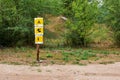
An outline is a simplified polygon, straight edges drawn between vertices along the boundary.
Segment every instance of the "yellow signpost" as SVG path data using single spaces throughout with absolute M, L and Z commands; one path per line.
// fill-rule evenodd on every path
M 34 24 L 35 28 L 34 29 L 35 37 L 35 41 L 37 52 L 37 60 L 39 63 L 39 50 L 40 44 L 43 44 L 43 37 L 44 33 L 43 22 L 43 18 L 37 17 L 39 18 L 34 18 Z
M 34 19 L 34 23 L 35 29 L 34 27 L 35 39 L 35 44 L 43 44 L 43 37 L 44 32 L 43 25 L 43 18 L 36 18 Z M 37 37 L 42 38 L 42 41 L 41 39 L 39 40 L 35 38 L 39 38 Z

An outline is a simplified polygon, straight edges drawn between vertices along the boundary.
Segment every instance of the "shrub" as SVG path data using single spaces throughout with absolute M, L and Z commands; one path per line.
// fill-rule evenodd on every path
M 76 0 L 72 2 L 72 7 L 71 11 L 72 9 L 70 16 L 73 16 L 71 17 L 70 17 L 66 25 L 68 30 L 66 34 L 66 44 L 72 46 L 87 46 L 88 42 L 89 44 L 90 39 L 88 37 L 91 33 L 91 29 L 96 21 L 97 9 L 97 2 L 91 2 L 91 3 L 87 0 Z

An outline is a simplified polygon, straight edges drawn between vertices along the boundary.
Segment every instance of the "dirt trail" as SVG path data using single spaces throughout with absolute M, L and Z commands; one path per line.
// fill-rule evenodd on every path
M 43 66 L 43 65 L 36 67 L 21 65 L 12 65 L 0 64 L 0 80 L 120 80 L 120 62 L 116 62 L 118 63 L 105 65 L 99 64 L 92 64 L 87 66 L 71 65 L 53 65 Z

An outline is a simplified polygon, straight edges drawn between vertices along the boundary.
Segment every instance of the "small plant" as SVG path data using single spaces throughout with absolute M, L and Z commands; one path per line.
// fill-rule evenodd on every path
M 40 65 L 36 63 L 38 62 L 34 61 L 32 63 L 31 61 L 31 66 L 38 66 Z
M 10 62 L 9 64 L 17 65 L 21 65 L 21 63 L 17 62 Z
M 88 60 L 88 58 L 93 57 L 95 57 L 97 55 L 90 52 L 86 51 L 85 50 L 81 56 L 81 59 L 84 60 Z
M 46 72 L 51 72 L 51 70 L 46 70 Z
M 38 72 L 42 72 L 42 70 L 41 69 L 37 69 Z
M 51 64 L 55 64 L 55 62 L 53 61 L 51 61 Z
M 100 64 L 106 64 L 104 65 L 109 64 L 113 64 L 115 62 L 111 61 L 107 61 L 109 62 L 100 62 Z
M 48 58 L 52 58 L 53 56 L 53 55 L 49 53 L 45 56 Z
M 79 64 L 79 61 L 74 61 L 73 64 Z
M 79 63 L 80 66 L 86 66 L 88 64 Z
M 103 54 L 107 54 L 106 55 L 110 53 L 108 51 L 104 51 Z
M 46 58 L 44 57 L 40 57 L 40 60 L 46 60 Z
M 62 52 L 63 58 L 62 59 L 67 62 L 70 60 L 69 55 L 71 54 L 67 52 Z
M 66 56 L 65 55 L 62 59 L 67 62 L 69 61 L 69 58 Z
M 31 57 L 34 56 L 30 53 L 25 56 L 29 58 Z
M 95 57 L 94 61 L 100 60 L 99 59 L 99 57 Z
M 76 61 L 80 61 L 81 59 L 77 57 L 76 60 Z

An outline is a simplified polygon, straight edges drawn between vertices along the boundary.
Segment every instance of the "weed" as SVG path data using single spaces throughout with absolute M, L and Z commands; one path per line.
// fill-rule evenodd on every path
M 86 66 L 88 64 L 79 63 L 78 65 L 82 66 Z
M 120 52 L 115 52 L 114 50 L 113 54 L 120 55 Z
M 74 56 L 74 53 L 72 52 L 68 53 L 72 56 Z
M 38 72 L 42 72 L 42 70 L 41 69 L 37 69 Z
M 9 64 L 17 65 L 21 65 L 21 63 L 17 62 L 10 62 Z
M 46 72 L 51 72 L 51 70 L 46 70 Z
M 18 51 L 22 52 L 26 52 L 27 50 L 27 48 L 23 47 L 17 47 L 13 50 L 16 52 L 20 52 Z
M 53 56 L 53 55 L 49 53 L 45 56 L 48 58 L 52 58 Z
M 51 61 L 51 64 L 55 64 L 55 62 L 53 61 Z
M 40 60 L 46 60 L 46 58 L 42 56 L 41 58 L 40 56 Z
M 100 60 L 99 59 L 99 57 L 95 57 L 94 61 Z
M 27 58 L 29 58 L 33 56 L 30 52 L 29 54 L 26 55 Z
M 71 64 L 79 64 L 79 61 L 75 61 Z
M 109 53 L 109 51 L 102 51 L 102 54 L 108 55 Z
M 89 49 L 88 52 L 93 52 L 93 50 Z
M 108 62 L 100 62 L 100 64 L 106 64 L 104 65 L 109 64 L 113 64 L 115 62 L 111 61 L 106 61 Z
M 39 66 L 39 64 L 35 61 L 34 60 L 31 64 L 31 66 Z
M 62 52 L 63 58 L 62 59 L 67 62 L 70 60 L 69 54 L 70 55 L 68 52 L 63 52 L 65 51 Z
M 20 58 L 20 55 L 16 55 L 17 58 Z
M 62 59 L 67 62 L 70 60 L 67 56 L 64 56 Z
M 83 60 L 88 60 L 88 58 L 93 57 L 97 56 L 96 55 L 96 54 L 91 53 L 87 51 L 84 51 L 81 56 L 80 58 Z
M 80 61 L 81 59 L 77 57 L 76 59 L 75 57 L 76 61 Z
M 42 54 L 40 54 L 40 60 L 49 60 L 48 64 L 61 64 L 65 63 L 66 65 L 66 63 L 71 64 L 71 63 L 73 64 L 77 64 L 79 65 L 81 60 L 83 61 L 83 65 L 85 63 L 89 63 L 89 59 L 92 62 L 94 62 L 98 60 L 101 61 L 101 59 L 106 58 L 104 59 L 109 59 L 108 61 L 108 62 L 99 62 L 101 63 L 99 64 L 104 64 L 111 63 L 113 62 L 109 62 L 110 60 L 112 59 L 108 58 L 109 56 L 105 56 L 111 54 L 113 55 L 109 55 L 111 56 L 116 60 L 114 61 L 118 61 L 118 58 L 120 55 L 119 49 L 118 51 L 104 50 L 100 50 L 84 49 L 66 48 L 61 48 L 57 49 L 56 47 L 56 49 L 50 48 L 45 48 L 42 50 Z M 35 56 L 37 55 L 33 54 L 35 51 L 35 49 L 31 48 L 33 49 L 23 47 L 23 48 L 16 47 L 15 49 L 11 48 L 1 50 L 0 53 L 0 61 L 1 63 L 12 64 L 16 65 L 25 64 L 29 64 L 33 66 L 37 66 L 41 65 L 39 64 L 35 61 L 32 60 L 36 58 Z M 11 58 L 13 59 L 9 61 L 9 59 L 7 60 L 8 59 L 3 59 L 4 57 L 7 58 Z M 16 60 L 17 57 L 17 62 Z M 16 53 L 15 51 L 16 49 Z M 23 54 L 20 54 L 21 53 Z M 55 54 L 52 54 L 53 53 Z
M 3 64 L 8 64 L 8 62 L 4 61 L 5 62 L 0 62 Z
M 64 51 L 62 53 L 63 56 L 68 56 L 69 53 Z

